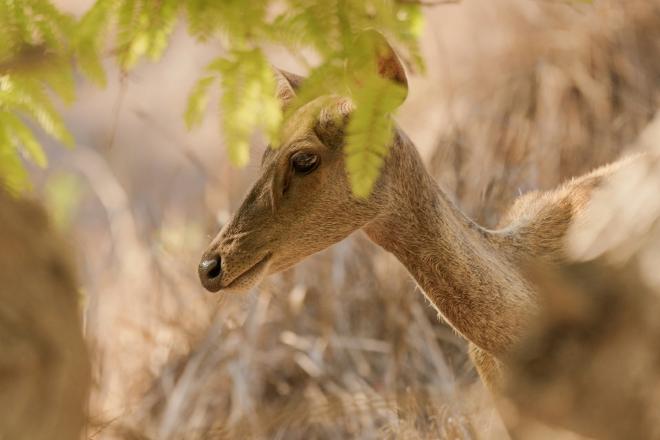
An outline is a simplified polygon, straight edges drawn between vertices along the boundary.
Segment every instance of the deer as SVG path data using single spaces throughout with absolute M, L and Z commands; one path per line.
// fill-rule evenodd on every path
M 558 264 L 568 259 L 564 239 L 570 226 L 582 215 L 592 195 L 615 170 L 625 165 L 630 159 L 623 159 L 566 182 L 554 190 L 528 193 L 518 198 L 494 230 L 482 227 L 466 216 L 428 173 L 414 144 L 401 129 L 395 126 L 392 143 L 371 195 L 363 199 L 353 196 L 346 172 L 342 146 L 347 122 L 353 109 L 350 97 L 338 94 L 317 98 L 300 107 L 283 123 L 281 144 L 277 149 L 267 148 L 263 154 L 260 175 L 229 222 L 225 224 L 203 255 L 197 271 L 202 284 L 208 291 L 246 291 L 258 284 L 265 276 L 286 270 L 307 257 L 325 249 L 360 230 L 372 241 L 395 256 L 406 268 L 440 316 L 459 334 L 468 341 L 470 357 L 485 385 L 495 394 L 501 389 L 506 358 L 538 314 L 540 303 L 534 288 L 524 275 L 524 267 L 532 261 Z M 379 74 L 407 89 L 408 82 L 404 66 L 384 37 L 377 57 Z M 277 69 L 278 95 L 284 109 L 291 104 L 305 78 Z

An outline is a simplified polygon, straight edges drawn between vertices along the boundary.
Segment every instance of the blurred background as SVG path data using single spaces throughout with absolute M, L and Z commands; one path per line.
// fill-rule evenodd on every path
M 466 355 L 466 344 L 437 315 L 402 266 L 359 233 L 284 273 L 269 278 L 247 295 L 210 294 L 200 286 L 195 268 L 203 251 L 255 180 L 265 143 L 255 138 L 248 167 L 239 170 L 229 165 L 218 129 L 220 114 L 211 110 L 198 130 L 187 132 L 182 116 L 190 88 L 219 48 L 196 44 L 181 28 L 159 63 L 142 62 L 128 74 L 121 74 L 109 58 L 107 88 L 80 83 L 78 102 L 61 110 L 77 142 L 75 150 L 62 149 L 44 137 L 51 163 L 47 170 L 31 169 L 38 196 L 45 201 L 75 258 L 84 299 L 84 330 L 91 353 L 93 381 L 85 439 L 302 438 L 422 438 L 493 439 L 508 438 L 499 416 Z M 611 1 L 575 2 L 520 0 L 462 2 L 425 7 L 425 29 L 422 44 L 427 73 L 410 72 L 410 95 L 396 117 L 400 126 L 416 144 L 430 171 L 464 211 L 487 227 L 494 227 L 505 209 L 517 196 L 533 189 L 547 189 L 631 151 L 658 145 L 652 126 L 660 96 L 660 8 L 657 1 Z M 268 54 L 273 65 L 304 75 L 306 69 L 290 54 L 274 48 Z M 87 9 L 91 1 L 57 0 L 56 5 L 78 14 Z M 649 192 L 658 197 L 657 173 L 650 172 Z M 657 273 L 656 259 L 644 266 Z

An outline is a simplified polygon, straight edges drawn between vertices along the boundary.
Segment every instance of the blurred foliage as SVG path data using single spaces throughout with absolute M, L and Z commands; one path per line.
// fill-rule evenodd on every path
M 353 113 L 348 126 L 345 150 L 346 158 L 346 166 L 352 186 L 354 194 L 359 197 L 367 197 L 379 175 L 380 170 L 391 142 L 392 120 L 388 116 L 401 102 L 405 96 L 405 91 L 400 87 L 385 79 L 375 76 L 358 89 L 354 95 L 354 100 L 360 103 Z
M 51 99 L 48 90 L 55 92 L 65 101 L 72 101 L 74 97 L 74 82 L 71 60 L 72 48 L 71 44 L 76 22 L 69 16 L 58 11 L 52 4 L 44 0 L 2 0 L 0 4 L 0 175 L 10 190 L 17 191 L 28 185 L 27 175 L 20 158 L 22 156 L 42 167 L 47 164 L 47 159 L 39 143 L 26 123 L 26 119 L 32 120 L 47 133 L 66 145 L 72 145 L 73 141 Z
M 223 92 L 219 103 L 223 116 L 221 127 L 230 160 L 239 167 L 249 161 L 249 142 L 257 129 L 263 130 L 272 145 L 277 146 L 277 135 L 283 116 L 276 98 L 273 71 L 263 51 L 266 46 L 281 46 L 298 54 L 305 50 L 319 57 L 318 66 L 310 69 L 310 76 L 298 98 L 299 104 L 327 92 L 345 92 L 351 95 L 357 110 L 349 127 L 348 146 L 348 168 L 356 195 L 367 196 L 382 164 L 392 132 L 389 116 L 401 96 L 401 89 L 377 77 L 374 56 L 355 44 L 356 36 L 365 30 L 377 29 L 399 48 L 410 66 L 422 69 L 424 65 L 417 45 L 423 19 L 419 5 L 395 0 L 269 0 L 255 1 L 233 0 L 97 0 L 79 20 L 60 11 L 48 0 L 1 0 L 0 6 L 0 175 L 11 189 L 20 190 L 29 185 L 21 156 L 40 166 L 46 166 L 46 157 L 26 122 L 33 121 L 47 133 L 64 144 L 71 145 L 73 141 L 51 99 L 51 90 L 67 102 L 75 100 L 73 65 L 100 86 L 106 82 L 102 59 L 112 53 L 122 71 L 131 71 L 143 57 L 156 61 L 168 46 L 172 32 L 181 17 L 186 22 L 188 33 L 201 42 L 212 41 L 221 43 L 222 54 L 210 64 L 192 90 L 184 118 L 190 129 L 200 122 L 208 105 L 210 89 L 219 84 Z M 356 59 L 372 68 L 364 71 L 359 84 L 345 72 L 347 60 Z
M 45 195 L 47 206 L 56 226 L 64 231 L 71 225 L 71 221 L 75 214 L 80 203 L 82 195 L 82 188 L 78 179 L 75 175 L 68 173 L 56 173 L 48 178 L 45 188 Z

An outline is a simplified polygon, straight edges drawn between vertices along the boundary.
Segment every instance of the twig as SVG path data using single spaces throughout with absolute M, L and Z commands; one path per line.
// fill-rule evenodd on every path
M 456 4 L 461 3 L 462 0 L 397 0 L 398 3 L 409 4 L 413 4 L 423 6 L 436 6 L 450 4 Z
M 119 89 L 113 110 L 113 119 L 109 138 L 106 145 L 105 150 L 110 151 L 114 144 L 118 127 L 119 119 L 123 103 L 124 97 L 125 97 L 128 85 L 128 76 L 127 72 L 122 70 L 120 73 L 119 84 L 120 82 Z
M 182 154 L 184 159 L 186 159 L 192 166 L 203 174 L 207 178 L 217 183 L 221 182 L 215 173 L 210 172 L 204 162 L 190 145 L 184 141 L 180 140 L 178 135 L 168 127 L 160 123 L 145 111 L 137 110 L 139 111 L 135 111 L 136 116 L 141 119 L 144 123 L 149 125 L 156 130 L 154 132 L 162 136 L 164 141 L 172 143 L 178 147 L 183 146 L 183 149 L 177 147 L 174 151 Z

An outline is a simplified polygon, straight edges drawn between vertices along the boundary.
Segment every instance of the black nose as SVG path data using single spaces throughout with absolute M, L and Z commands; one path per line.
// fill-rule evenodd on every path
M 216 291 L 220 289 L 220 281 L 222 272 L 221 263 L 221 259 L 219 255 L 215 254 L 216 255 L 205 256 L 202 260 L 199 265 L 198 271 L 201 283 L 207 289 L 211 291 Z

